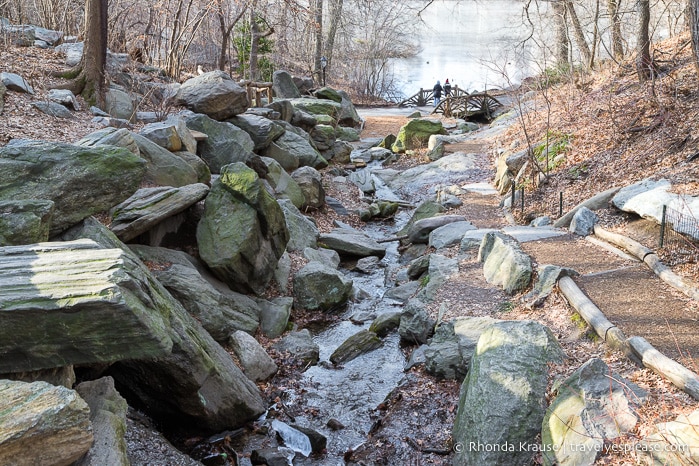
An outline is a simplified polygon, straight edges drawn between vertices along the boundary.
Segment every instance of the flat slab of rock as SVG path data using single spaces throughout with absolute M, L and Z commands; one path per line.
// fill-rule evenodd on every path
M 521 243 L 526 242 L 535 241 L 562 236 L 568 234 L 565 230 L 543 227 L 513 226 L 503 227 L 502 232 L 512 237 Z
M 384 246 L 362 233 L 349 231 L 342 229 L 336 229 L 329 233 L 320 235 L 318 242 L 328 248 L 335 250 L 341 255 L 358 257 L 375 256 L 383 257 L 386 252 L 386 246 Z
M 93 440 L 93 435 L 90 420 L 90 409 L 75 391 L 62 387 L 57 387 L 44 382 L 29 383 L 6 380 L 0 380 L 0 464 L 22 466 L 49 465 L 70 465 L 81 457 L 89 450 Z
M 126 359 L 156 357 L 169 353 L 173 343 L 165 330 L 165 323 L 160 315 L 151 311 L 149 302 L 144 300 L 139 290 L 145 286 L 132 271 L 136 266 L 120 249 L 100 249 L 98 244 L 90 240 L 77 240 L 69 242 L 40 243 L 26 246 L 9 246 L 0 249 L 0 351 L 4 356 L 0 360 L 0 373 L 28 371 L 74 364 L 103 363 Z
M 140 189 L 128 199 L 115 207 L 112 212 L 112 222 L 109 228 L 123 241 L 128 241 L 146 232 L 162 221 L 185 210 L 192 205 L 205 198 L 209 191 L 209 186 L 199 183 L 178 188 L 167 187 L 145 188 Z

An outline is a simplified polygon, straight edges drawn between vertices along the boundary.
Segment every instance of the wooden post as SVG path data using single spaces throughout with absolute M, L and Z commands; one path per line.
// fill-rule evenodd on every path
M 273 101 L 273 90 L 271 85 L 267 87 L 267 94 L 268 104 L 271 104 Z

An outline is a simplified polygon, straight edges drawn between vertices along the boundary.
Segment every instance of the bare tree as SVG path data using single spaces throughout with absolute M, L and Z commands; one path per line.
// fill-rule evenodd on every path
M 248 70 L 249 74 L 249 79 L 255 81 L 260 79 L 260 73 L 258 60 L 259 56 L 260 41 L 264 38 L 273 34 L 274 32 L 274 28 L 270 27 L 263 17 L 258 14 L 257 7 L 257 0 L 254 0 L 251 4 L 249 9 L 250 13 L 250 41 L 249 66 Z M 260 29 L 260 22 L 263 22 L 267 26 L 265 31 Z
M 650 36 L 649 32 L 650 16 L 650 0 L 636 0 L 636 5 L 638 16 L 637 49 L 637 54 L 636 69 L 640 81 L 644 81 L 653 76 L 654 70 L 654 65 L 650 53 Z
M 623 59 L 624 53 L 622 34 L 621 29 L 621 21 L 619 11 L 619 0 L 608 0 L 607 4 L 607 8 L 611 26 L 611 33 L 612 55 L 614 59 L 618 62 Z
M 568 32 L 566 22 L 566 6 L 563 0 L 554 0 L 552 4 L 553 9 L 555 34 L 555 50 L 554 52 L 556 64 L 560 69 L 566 69 L 569 65 L 569 44 Z
M 689 27 L 691 35 L 695 66 L 699 74 L 699 0 L 688 0 L 687 12 L 689 17 Z
M 573 26 L 573 34 L 578 48 L 582 56 L 582 60 L 588 68 L 592 60 L 592 55 L 579 19 L 574 7 L 572 0 L 565 0 L 567 14 Z
M 225 66 L 228 60 L 228 50 L 232 31 L 235 26 L 240 20 L 244 14 L 247 8 L 245 4 L 239 8 L 237 12 L 228 12 L 224 5 L 224 0 L 217 0 L 215 7 L 215 13 L 218 20 L 219 27 L 219 31 L 221 35 L 221 46 L 218 61 L 218 70 L 225 70 Z M 230 13 L 234 13 L 233 17 L 229 22 Z

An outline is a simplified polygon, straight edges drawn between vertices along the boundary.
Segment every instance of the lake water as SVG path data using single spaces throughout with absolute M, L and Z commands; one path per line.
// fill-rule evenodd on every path
M 515 48 L 529 32 L 523 24 L 521 1 L 508 0 L 489 0 L 485 1 L 471 0 L 437 0 L 422 13 L 423 23 L 416 35 L 422 38 L 421 43 L 422 51 L 414 58 L 399 60 L 394 63 L 395 76 L 399 87 L 407 97 L 415 93 L 421 88 L 431 89 L 438 79 L 443 83 L 448 78 L 450 82 L 470 91 L 506 86 L 534 73 L 534 66 L 525 58 L 534 56 L 537 52 L 533 46 L 523 50 L 520 46 L 515 55 Z

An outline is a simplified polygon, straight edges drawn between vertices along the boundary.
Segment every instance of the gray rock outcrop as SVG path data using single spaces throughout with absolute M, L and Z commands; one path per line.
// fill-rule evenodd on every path
M 211 173 L 218 174 L 223 166 L 236 162 L 246 162 L 252 157 L 254 143 L 250 137 L 245 131 L 230 123 L 217 121 L 205 115 L 199 114 L 183 114 L 188 129 L 206 134 L 208 138 L 199 142 L 197 152 L 209 166 Z
M 43 242 L 49 240 L 49 231 L 54 209 L 54 202 L 49 200 L 28 199 L 26 200 L 14 200 L 0 201 L 0 246 L 8 246 Z
M 109 228 L 123 241 L 128 241 L 146 232 L 166 219 L 183 211 L 205 198 L 209 191 L 209 187 L 203 184 L 194 184 L 178 188 L 170 187 L 143 188 L 134 193 L 130 198 L 111 209 L 112 220 Z
M 250 334 L 240 331 L 236 331 L 229 337 L 229 343 L 241 364 L 243 370 L 247 377 L 254 381 L 259 381 L 266 380 L 277 372 L 277 366 L 261 345 Z
M 153 274 L 157 279 L 184 307 L 193 317 L 197 319 L 215 340 L 224 344 L 230 335 L 238 329 L 252 334 L 258 329 L 260 318 L 260 309 L 256 302 L 247 296 L 226 289 L 212 282 L 212 277 L 208 277 L 202 266 L 197 267 L 195 259 L 183 252 L 162 248 L 131 244 L 130 248 L 145 262 L 153 264 Z
M 598 452 L 602 451 L 605 442 L 631 433 L 639 419 L 636 411 L 647 397 L 646 392 L 636 385 L 613 372 L 601 359 L 593 358 L 586 362 L 561 384 L 557 391 L 557 395 L 547 411 L 543 421 L 542 438 L 544 465 L 576 466 L 595 463 Z
M 148 287 L 140 275 L 140 266 L 120 249 L 102 249 L 94 241 L 83 239 L 78 241 L 42 243 L 25 246 L 10 246 L 0 249 L 0 306 L 3 310 L 0 320 L 0 351 L 6 356 L 0 360 L 0 373 L 36 370 L 74 364 L 105 363 L 122 359 L 156 357 L 168 354 L 173 344 L 162 315 L 151 310 L 151 299 L 141 290 Z
M 383 257 L 386 252 L 386 247 L 378 243 L 367 235 L 357 231 L 336 228 L 329 233 L 320 235 L 318 239 L 319 244 L 336 251 L 342 256 L 359 257 L 374 256 Z

